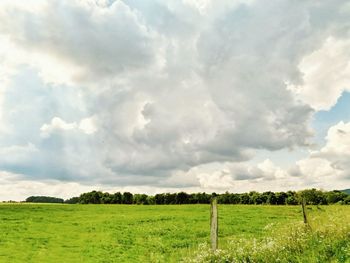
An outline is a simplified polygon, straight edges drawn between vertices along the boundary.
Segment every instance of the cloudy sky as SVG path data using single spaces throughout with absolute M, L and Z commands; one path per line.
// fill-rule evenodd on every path
M 323 1 L 251 0 L 152 0 L 148 1 L 130 0 L 1 0 L 0 5 L 0 200 L 21 200 L 30 195 L 49 195 L 67 198 L 90 190 L 143 192 L 148 193 L 180 191 L 233 192 L 299 189 L 313 187 L 328 189 L 350 188 L 350 1 L 342 0 Z

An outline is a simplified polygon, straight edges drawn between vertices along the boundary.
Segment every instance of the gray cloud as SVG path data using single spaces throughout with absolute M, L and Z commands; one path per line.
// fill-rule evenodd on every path
M 66 62 L 75 64 L 83 69 L 82 73 L 73 76 L 78 79 L 86 79 L 110 77 L 128 71 L 129 75 L 132 71 L 143 67 L 147 67 L 156 60 L 157 44 L 155 40 L 156 33 L 143 24 L 138 15 L 121 1 L 116 1 L 108 7 L 103 7 L 96 5 L 86 5 L 78 1 L 49 1 L 39 13 L 33 13 L 29 11 L 19 11 L 14 8 L 9 7 L 2 11 L 3 15 L 2 23 L 0 30 L 12 40 L 30 52 L 47 53 Z M 16 19 L 9 18 L 15 13 Z
M 274 1 L 268 3 L 259 1 L 243 4 L 215 3 L 216 8 L 198 9 L 181 1 L 157 1 L 147 4 L 136 1 L 116 1 L 103 6 L 76 1 L 49 1 L 38 11 L 20 8 L 16 5 L 5 5 L 0 14 L 0 34 L 24 52 L 47 58 L 48 64 L 55 71 L 54 62 L 73 67 L 67 74 L 73 81 L 63 86 L 60 80 L 50 76 L 51 85 L 39 81 L 25 92 L 20 85 L 26 86 L 25 79 L 15 87 L 9 87 L 4 97 L 10 107 L 24 114 L 25 125 L 13 114 L 7 113 L 4 124 L 13 126 L 13 133 L 6 135 L 6 141 L 22 146 L 32 143 L 39 151 L 24 161 L 15 157 L 7 162 L 0 161 L 0 168 L 35 178 L 50 178 L 72 181 L 86 181 L 123 185 L 180 185 L 174 181 L 174 171 L 187 171 L 194 167 L 215 162 L 240 162 L 250 160 L 257 149 L 275 150 L 308 146 L 312 133 L 309 124 L 313 111 L 310 106 L 300 101 L 288 87 L 288 83 L 299 84 L 303 81 L 298 66 L 303 57 L 319 47 L 331 35 L 340 38 L 349 28 L 344 0 L 330 3 Z M 92 134 L 84 134 L 79 129 L 59 130 L 44 139 L 40 134 L 40 127 L 57 117 L 68 123 L 76 123 L 90 116 L 95 116 L 97 131 Z M 234 180 L 266 178 L 273 180 L 260 169 L 246 172 L 245 168 L 236 168 Z M 43 64 L 36 64 L 32 61 L 20 62 L 34 67 L 35 73 L 44 78 L 46 73 Z M 10 93 L 22 94 L 24 102 L 17 106 L 11 99 Z M 195 185 L 192 179 L 188 185 Z M 230 180 L 225 173 L 224 178 Z

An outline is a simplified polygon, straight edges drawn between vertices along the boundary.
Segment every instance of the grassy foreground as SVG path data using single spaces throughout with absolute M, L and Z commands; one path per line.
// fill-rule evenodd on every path
M 198 263 L 201 262 L 221 262 L 225 263 L 232 262 L 303 262 L 307 263 L 350 262 L 350 207 L 333 206 L 329 207 L 317 207 L 309 208 L 308 214 L 309 222 L 307 225 L 301 222 L 286 225 L 286 226 L 274 229 L 270 235 L 262 238 L 245 239 L 237 238 L 224 248 L 212 252 L 207 244 L 202 244 L 194 257 L 189 257 L 186 262 Z
M 221 249 L 213 256 L 207 246 L 209 239 L 209 205 L 181 205 L 159 206 L 115 205 L 61 205 L 27 204 L 0 204 L 0 262 L 178 262 L 182 259 L 198 262 L 224 262 L 223 257 L 234 259 L 237 255 L 232 252 L 233 244 L 237 244 L 237 239 L 249 250 L 250 243 L 245 240 L 255 240 L 256 245 L 272 238 L 279 238 L 278 231 L 282 231 L 285 226 L 298 225 L 302 218 L 300 208 L 295 206 L 255 206 L 233 205 L 219 205 L 219 245 Z M 340 229 L 349 223 L 350 210 L 348 206 L 326 206 L 322 211 L 314 208 L 310 215 L 327 232 L 328 224 L 335 224 L 328 218 L 336 216 Z M 342 255 L 349 253 L 348 244 Z M 202 252 L 196 252 L 199 246 Z M 318 217 L 325 221 L 316 220 Z

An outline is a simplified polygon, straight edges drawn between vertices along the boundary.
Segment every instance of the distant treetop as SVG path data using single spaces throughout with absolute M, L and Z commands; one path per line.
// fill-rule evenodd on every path
M 60 198 L 45 196 L 30 196 L 25 200 L 26 202 L 37 203 L 64 203 L 64 200 Z

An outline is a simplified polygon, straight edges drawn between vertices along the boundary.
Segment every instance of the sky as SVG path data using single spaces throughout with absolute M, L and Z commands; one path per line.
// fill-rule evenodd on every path
M 128 0 L 1 0 L 0 5 L 0 200 L 22 200 L 31 195 L 46 195 L 67 198 L 92 190 L 115 192 L 120 191 L 153 194 L 161 192 L 216 192 L 277 191 L 298 190 L 312 187 L 328 190 L 350 188 L 350 2 L 341 0 L 328 1 L 246 0 L 152 0 L 148 1 Z

